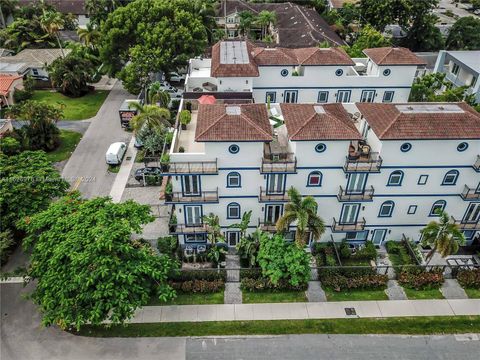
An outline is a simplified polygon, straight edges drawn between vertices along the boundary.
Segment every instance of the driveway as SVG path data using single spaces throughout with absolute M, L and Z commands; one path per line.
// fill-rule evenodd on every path
M 105 153 L 111 143 L 121 141 L 128 143 L 133 135 L 121 128 L 118 113 L 121 104 L 126 98 L 136 98 L 123 89 L 121 82 L 117 81 L 96 116 L 90 119 L 90 125 L 63 170 L 62 175 L 73 187 L 81 192 L 84 197 L 89 198 L 109 195 L 116 174 L 108 172 L 108 167 L 105 161 Z

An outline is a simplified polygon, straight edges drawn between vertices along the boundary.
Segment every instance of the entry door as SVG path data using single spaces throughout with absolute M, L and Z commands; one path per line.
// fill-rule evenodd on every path
M 367 177 L 367 173 L 353 173 L 349 175 L 349 177 L 347 186 L 347 190 L 348 194 L 361 194 L 363 193 L 365 189 L 365 185 Z
M 196 196 L 200 195 L 201 191 L 200 186 L 200 179 L 199 175 L 192 175 L 188 176 L 183 176 L 183 195 L 190 196 Z
M 360 204 L 344 204 L 342 208 L 342 213 L 340 217 L 340 223 L 343 224 L 352 224 L 356 222 L 359 210 Z
M 285 174 L 272 174 L 268 175 L 268 184 L 267 188 L 268 194 L 283 194 L 284 192 Z
M 350 101 L 350 96 L 351 92 L 348 90 L 339 90 L 337 93 L 337 97 L 336 102 L 341 103 L 346 103 Z
M 292 91 L 286 90 L 284 94 L 284 102 L 287 103 L 297 103 L 298 93 L 297 91 Z
M 387 231 L 387 229 L 375 229 L 372 238 L 373 245 L 380 246 L 385 238 Z
M 464 216 L 464 222 L 467 223 L 475 223 L 479 221 L 480 217 L 480 203 L 471 203 L 468 207 L 466 212 Z
M 375 95 L 375 91 L 373 90 L 364 90 L 362 93 L 360 102 L 369 102 L 369 103 L 374 101 Z
M 230 247 L 234 247 L 238 244 L 240 236 L 240 233 L 235 231 L 230 231 L 228 232 L 227 233 L 227 242 Z
M 276 224 L 277 220 L 281 217 L 282 213 L 282 205 L 277 204 L 273 204 L 271 205 L 266 205 L 265 216 L 265 223 L 272 224 Z
M 185 215 L 186 223 L 187 226 L 192 226 L 201 225 L 202 223 L 202 207 L 200 206 L 184 206 Z

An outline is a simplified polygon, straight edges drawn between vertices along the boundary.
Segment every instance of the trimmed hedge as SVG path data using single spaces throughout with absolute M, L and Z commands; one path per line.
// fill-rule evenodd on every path
M 320 280 L 324 277 L 333 276 L 340 275 L 338 276 L 352 277 L 370 275 L 376 275 L 377 273 L 375 269 L 371 267 L 364 266 L 360 267 L 345 267 L 330 267 L 322 268 L 318 269 Z
M 178 282 L 171 282 L 169 283 L 174 290 L 183 292 L 184 293 L 213 293 L 221 291 L 225 289 L 225 284 L 223 280 L 218 279 L 213 281 L 201 280 L 197 280 Z
M 417 271 L 402 271 L 398 277 L 398 281 L 402 286 L 413 289 L 418 290 L 434 289 L 438 289 L 443 285 L 444 279 L 443 272 L 440 270 L 433 270 L 427 271 L 419 270 Z
M 330 274 L 322 277 L 321 278 L 322 285 L 333 288 L 335 291 L 339 291 L 351 289 L 377 289 L 386 287 L 388 279 L 388 275 L 373 274 L 363 275 L 352 277 L 348 277 L 343 275 L 337 274 Z
M 240 279 L 248 278 L 253 279 L 258 279 L 262 278 L 262 270 L 259 268 L 255 268 L 257 269 L 241 269 L 240 272 Z
M 181 282 L 197 280 L 213 281 L 217 280 L 221 280 L 225 282 L 227 277 L 226 270 L 221 269 L 219 270 L 204 270 L 180 271 L 176 271 L 169 275 L 169 280 L 176 282 Z
M 480 268 L 476 268 L 478 269 L 470 270 L 459 270 L 457 277 L 457 279 L 461 286 L 467 288 L 473 288 L 480 289 Z
M 245 291 L 252 292 L 257 292 L 265 290 L 282 291 L 286 290 L 293 291 L 305 291 L 309 284 L 305 284 L 296 286 L 291 285 L 288 281 L 282 280 L 276 285 L 272 283 L 269 279 L 263 278 L 242 278 L 241 283 L 241 289 Z

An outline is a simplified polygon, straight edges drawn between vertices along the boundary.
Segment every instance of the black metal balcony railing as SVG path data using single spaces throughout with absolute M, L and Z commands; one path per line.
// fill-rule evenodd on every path
M 170 223 L 169 226 L 169 233 L 173 235 L 184 234 L 204 234 L 208 232 L 208 227 L 204 224 L 190 225 L 182 224 L 178 224 Z
M 356 192 L 352 192 L 340 186 L 339 188 L 339 192 L 337 195 L 338 201 L 370 201 L 373 199 L 374 193 L 374 189 L 372 185 L 369 189 L 365 189 L 360 193 Z
M 355 231 L 360 231 L 364 230 L 366 222 L 364 218 L 360 219 L 362 220 L 357 220 L 356 222 L 348 223 L 337 222 L 337 221 L 334 217 L 333 220 L 332 228 L 334 232 Z
M 263 231 L 272 232 L 276 232 L 276 224 L 271 222 L 259 220 L 261 219 L 259 217 L 258 222 L 258 227 Z
M 480 198 L 480 191 L 476 190 L 478 189 L 471 188 L 466 185 L 465 185 L 463 190 L 461 194 L 462 199 L 467 200 L 479 200 Z
M 182 162 L 176 162 L 162 163 L 161 166 L 162 172 L 166 174 L 218 174 L 217 160 L 212 161 L 204 161 Z
M 380 153 L 372 152 L 367 156 L 346 156 L 346 161 L 344 167 L 344 172 L 379 172 L 383 161 L 379 154 Z
M 218 187 L 215 191 L 203 191 L 197 195 L 186 195 L 181 192 L 174 192 L 170 194 L 165 194 L 165 203 L 219 203 L 218 191 Z
M 262 202 L 285 202 L 289 201 L 289 197 L 287 193 L 279 194 L 272 194 L 270 193 L 266 190 L 261 187 L 260 186 L 259 201 Z
M 476 171 L 480 171 L 480 155 L 477 155 L 477 157 L 476 161 L 473 166 Z
M 457 225 L 460 229 L 461 230 L 480 230 L 480 222 L 479 220 L 473 221 L 468 221 L 463 219 L 461 220 L 456 219 L 452 216 L 451 215 L 451 219 L 453 223 Z
M 296 173 L 297 160 L 293 153 L 277 153 L 279 154 L 264 153 L 264 157 L 262 158 L 262 162 L 261 173 Z

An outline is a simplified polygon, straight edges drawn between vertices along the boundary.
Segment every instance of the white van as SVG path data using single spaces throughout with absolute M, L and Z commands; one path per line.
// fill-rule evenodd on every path
M 126 143 L 122 142 L 117 142 L 110 145 L 106 153 L 106 163 L 110 165 L 117 165 L 121 164 L 124 155 L 127 149 Z

